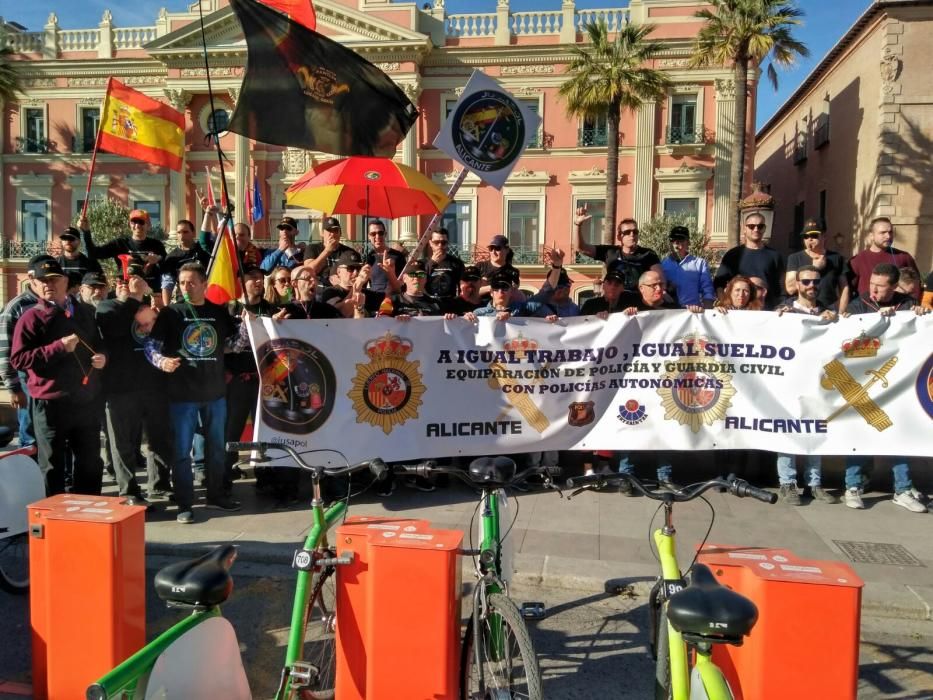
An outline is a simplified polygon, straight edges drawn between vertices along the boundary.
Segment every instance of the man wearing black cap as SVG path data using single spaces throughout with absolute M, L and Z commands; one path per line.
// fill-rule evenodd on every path
M 94 307 L 98 306 L 107 296 L 109 289 L 109 285 L 106 277 L 103 272 L 88 272 L 82 277 L 79 293 L 81 301 Z
M 285 267 L 290 270 L 301 264 L 304 259 L 304 250 L 302 246 L 297 245 L 295 240 L 298 232 L 296 219 L 289 216 L 283 216 L 277 227 L 279 234 L 279 241 L 277 249 L 267 252 L 260 265 L 261 269 L 267 274 L 277 267 Z
M 819 219 L 811 218 L 806 220 L 800 234 L 803 245 L 803 249 L 788 256 L 785 278 L 785 289 L 788 297 L 793 298 L 800 291 L 797 284 L 798 272 L 802 267 L 813 266 L 820 272 L 819 286 L 816 300 L 823 307 L 830 307 L 838 301 L 845 282 L 845 259 L 837 252 L 829 250 L 825 247 L 825 227 Z
M 325 218 L 322 224 L 322 242 L 312 243 L 309 247 L 304 265 L 313 271 L 318 276 L 318 285 L 322 288 L 330 286 L 329 271 L 336 265 L 339 258 L 348 252 L 357 252 L 340 242 L 342 233 L 340 221 L 335 217 L 331 216 Z
M 611 313 L 621 312 L 636 302 L 636 296 L 624 290 L 625 277 L 621 270 L 613 269 L 606 272 L 601 287 L 602 294 L 586 300 L 581 309 L 581 315 L 597 315 L 604 319 Z
M 69 278 L 69 290 L 73 291 L 80 285 L 85 274 L 89 272 L 103 272 L 100 264 L 80 251 L 80 232 L 75 227 L 67 227 L 59 236 L 62 253 L 57 259 L 63 270 Z
M 673 226 L 669 235 L 671 253 L 662 260 L 662 268 L 669 290 L 673 292 L 680 305 L 699 305 L 711 307 L 716 298 L 712 280 L 707 262 L 702 258 L 695 256 L 689 252 L 689 229 L 684 226 Z
M 459 295 L 451 300 L 444 300 L 442 304 L 445 313 L 445 317 L 449 320 L 457 316 L 461 316 L 466 313 L 471 312 L 484 305 L 480 297 L 479 292 L 482 274 L 477 266 L 471 265 L 465 267 L 462 273 L 459 284 Z
M 514 293 L 519 281 L 516 268 L 506 267 L 492 274 L 489 280 L 491 299 L 488 305 L 464 315 L 467 320 L 475 321 L 480 316 L 494 316 L 500 321 L 505 321 L 512 317 L 532 317 L 545 318 L 552 322 L 558 320 L 558 316 L 544 302 L 529 300 L 522 301 L 516 299 Z
M 331 280 L 332 285 L 323 290 L 321 300 L 335 307 L 346 318 L 361 318 L 374 315 L 379 312 L 380 307 L 386 295 L 365 288 L 368 277 L 360 275 L 363 268 L 361 256 L 355 250 L 349 249 L 341 254 L 332 269 Z
M 30 269 L 39 287 L 39 301 L 23 315 L 15 327 L 10 361 L 13 367 L 26 372 L 29 393 L 33 400 L 33 417 L 38 449 L 38 461 L 46 477 L 48 495 L 63 493 L 65 486 L 65 469 L 69 454 L 72 459 L 74 493 L 97 495 L 101 491 L 102 467 L 100 456 L 100 424 L 102 412 L 100 371 L 106 363 L 92 308 L 68 296 L 68 279 L 56 260 L 48 258 L 36 261 Z
M 464 263 L 457 257 L 449 252 L 449 237 L 446 228 L 441 227 L 431 233 L 429 239 L 429 254 L 425 258 L 425 271 L 427 275 L 425 289 L 428 294 L 439 299 L 452 299 L 457 295 L 459 282 L 464 269 Z
M 441 302 L 437 299 L 426 294 L 424 290 L 426 282 L 425 262 L 418 260 L 413 260 L 407 267 L 403 279 L 405 291 L 393 297 L 393 316 L 398 317 L 427 316 L 438 316 L 443 314 Z
M 104 392 L 106 400 L 105 423 L 110 443 L 115 475 L 120 495 L 126 497 L 127 504 L 148 506 L 135 477 L 139 449 L 145 436 L 145 454 L 149 497 L 165 495 L 171 490 L 170 475 L 172 452 L 166 395 L 161 389 L 164 380 L 160 372 L 149 364 L 145 356 L 144 345 L 155 314 L 144 299 L 151 292 L 145 280 L 143 267 L 134 263 L 127 266 L 126 277 L 118 282 L 116 298 L 103 300 L 96 308 L 96 322 L 109 352 L 109 360 L 103 375 Z M 150 323 L 140 314 L 152 314 Z

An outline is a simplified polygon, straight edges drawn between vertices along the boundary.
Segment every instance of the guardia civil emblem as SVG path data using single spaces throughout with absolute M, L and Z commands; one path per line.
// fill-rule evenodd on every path
M 661 377 L 663 386 L 657 390 L 664 408 L 666 420 L 675 420 L 682 425 L 687 426 L 696 434 L 704 426 L 711 426 L 714 422 L 725 419 L 727 409 L 731 407 L 731 399 L 736 393 L 729 373 L 708 371 L 702 359 L 685 358 L 674 362 L 674 371 L 666 373 Z M 702 357 L 706 346 L 712 340 L 699 336 L 687 336 L 676 341 L 683 344 L 692 343 Z
M 413 349 L 412 341 L 387 332 L 384 336 L 368 341 L 363 348 L 370 362 L 356 365 L 356 374 L 352 381 L 352 387 L 347 395 L 353 403 L 358 423 L 366 423 L 379 428 L 387 435 L 398 425 L 418 416 L 418 409 L 422 403 L 422 397 L 426 389 L 421 380 L 420 362 L 406 359 Z

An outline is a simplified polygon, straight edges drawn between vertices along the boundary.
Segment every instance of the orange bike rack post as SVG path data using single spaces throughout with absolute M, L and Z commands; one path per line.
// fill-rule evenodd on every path
M 86 686 L 117 665 L 145 644 L 145 570 L 144 507 L 123 505 L 122 498 L 62 494 L 41 500 L 28 506 L 33 679 L 34 697 L 38 700 L 73 700 L 84 697 Z

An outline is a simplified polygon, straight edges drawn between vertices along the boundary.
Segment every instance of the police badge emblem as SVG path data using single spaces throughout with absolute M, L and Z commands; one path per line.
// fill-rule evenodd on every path
M 568 424 L 575 427 L 581 427 L 591 423 L 595 420 L 594 401 L 587 401 L 585 402 L 574 402 L 569 405 L 568 410 Z

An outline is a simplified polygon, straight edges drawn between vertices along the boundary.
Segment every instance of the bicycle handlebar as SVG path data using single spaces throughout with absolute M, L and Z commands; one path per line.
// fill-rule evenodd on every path
M 454 467 L 439 466 L 431 460 L 412 465 L 392 465 L 391 470 L 395 473 L 403 475 L 426 477 L 437 474 L 446 474 L 458 478 L 466 484 L 473 487 L 487 487 L 506 488 L 524 482 L 530 477 L 536 475 L 542 475 L 548 478 L 560 476 L 561 472 L 560 467 L 531 467 L 515 474 L 509 481 L 502 483 L 486 480 L 475 479 L 466 469 Z
M 638 478 L 629 474 L 617 473 L 615 474 L 597 474 L 575 478 L 569 478 L 566 483 L 568 488 L 582 490 L 590 486 L 601 487 L 627 481 L 638 493 L 654 500 L 681 502 L 686 502 L 695 499 L 712 488 L 722 488 L 733 495 L 741 498 L 750 497 L 773 505 L 777 500 L 776 494 L 754 486 L 744 480 L 731 475 L 725 478 L 718 478 L 689 485 L 676 492 L 657 493 L 646 488 Z
M 386 464 L 382 459 L 378 458 L 343 467 L 315 467 L 308 464 L 291 446 L 279 443 L 230 441 L 226 443 L 226 451 L 258 451 L 263 458 L 267 450 L 273 449 L 285 452 L 300 467 L 309 471 L 325 473 L 330 476 L 338 476 L 348 474 L 368 468 L 377 479 L 382 479 L 387 472 L 388 468 Z

